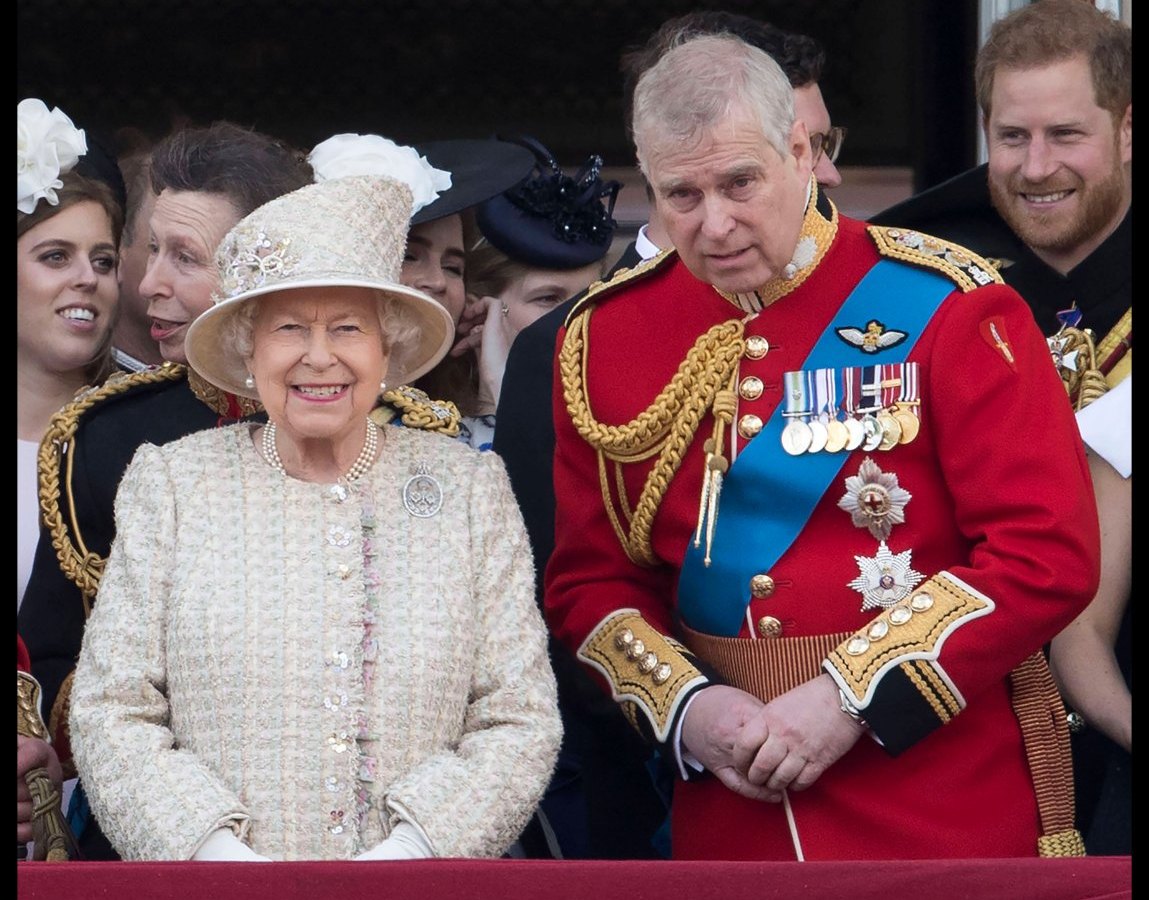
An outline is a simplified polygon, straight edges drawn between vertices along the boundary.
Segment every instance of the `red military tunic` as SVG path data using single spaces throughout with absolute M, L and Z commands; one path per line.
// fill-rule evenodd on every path
M 979 259 L 956 248 L 913 250 L 904 233 L 841 218 L 825 199 L 813 201 L 803 230 L 817 248 L 792 279 L 764 287 L 765 308 L 746 322 L 735 382 L 761 379 L 761 395 L 741 390 L 725 439 L 728 458 L 749 445 L 738 429 L 748 414 L 767 422 L 783 397 L 783 373 L 801 369 L 812 346 L 828 329 L 867 324 L 834 319 L 844 298 L 883 257 L 934 269 L 955 281 L 907 355 L 920 369 L 920 434 L 886 451 L 853 450 L 788 549 L 769 569 L 767 590 L 745 591 L 746 611 L 738 637 L 747 641 L 827 635 L 843 636 L 822 664 L 853 695 L 879 741 L 864 737 L 808 790 L 788 795 L 806 859 L 1035 856 L 1042 828 L 1019 723 L 1011 704 L 1008 674 L 1076 616 L 1092 597 L 1099 578 L 1098 525 L 1084 453 L 1048 349 L 1024 302 Z M 545 609 L 549 625 L 616 697 L 639 730 L 674 753 L 678 719 L 690 694 L 718 679 L 713 669 L 678 642 L 677 587 L 684 554 L 698 527 L 706 442 L 714 433 L 714 416 L 707 410 L 683 442 L 681 457 L 648 481 L 659 447 L 638 435 L 662 428 L 658 414 L 634 422 L 679 374 L 678 388 L 663 395 L 661 407 L 675 411 L 708 366 L 683 374 L 678 369 L 701 335 L 713 327 L 746 316 L 734 301 L 695 279 L 672 252 L 591 292 L 570 318 L 556 364 L 555 426 L 556 548 L 545 574 Z M 856 642 L 878 623 L 889 632 L 890 609 L 866 608 L 855 586 L 863 560 L 875 560 L 880 541 L 838 504 L 867 457 L 911 496 L 886 540 L 891 554 L 912 551 L 912 567 L 938 605 L 912 614 L 918 637 L 884 667 L 866 666 L 880 640 Z M 674 858 L 793 859 L 796 854 L 782 806 L 740 798 L 707 773 L 675 785 L 671 846 Z M 858 347 L 858 367 L 883 361 Z M 619 450 L 628 422 L 636 449 Z M 630 556 L 622 542 L 647 528 L 649 540 L 632 540 Z M 729 540 L 713 553 L 739 553 Z M 644 645 L 628 659 L 636 634 Z M 596 447 L 615 448 L 601 462 Z M 896 314 L 883 324 L 897 330 Z

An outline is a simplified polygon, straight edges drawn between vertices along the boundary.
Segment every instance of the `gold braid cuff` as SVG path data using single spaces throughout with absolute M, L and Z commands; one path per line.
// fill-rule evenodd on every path
M 48 531 L 62 572 L 80 588 L 87 618 L 104 569 L 105 559 L 87 548 L 80 530 L 72 490 L 72 483 L 75 436 L 83 413 L 107 399 L 141 385 L 164 381 L 177 381 L 185 377 L 186 367 L 170 364 L 134 373 L 115 373 L 101 386 L 84 391 L 54 415 L 39 446 L 37 462 L 39 499 L 43 522 Z M 66 493 L 66 502 L 62 503 L 62 486 Z
M 681 644 L 657 631 L 634 609 L 621 609 L 611 613 L 596 626 L 578 649 L 577 657 L 600 672 L 609 682 L 613 698 L 619 702 L 631 723 L 642 732 L 637 715 L 642 714 L 656 740 L 661 744 L 667 740 L 682 702 L 694 687 L 709 683 L 686 654 Z
M 865 627 L 855 632 L 829 654 L 825 667 L 857 709 L 863 710 L 870 704 L 881 678 L 898 667 L 942 722 L 947 722 L 965 706 L 964 701 L 937 661 L 944 641 L 958 627 L 992 612 L 995 606 L 992 600 L 945 572 L 940 572 L 901 601 L 885 610 Z

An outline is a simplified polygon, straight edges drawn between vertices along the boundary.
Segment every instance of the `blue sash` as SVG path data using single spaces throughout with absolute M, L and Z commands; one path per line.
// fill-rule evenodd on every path
M 724 478 L 709 567 L 704 565 L 705 546 L 688 545 L 678 584 L 678 608 L 684 622 L 692 629 L 717 636 L 737 636 L 750 598 L 749 584 L 752 575 L 767 572 L 790 547 L 851 453 L 807 453 L 791 457 L 782 447 L 780 437 L 786 423 L 784 398 L 760 433 L 742 450 Z M 836 327 L 863 327 L 872 319 L 891 324 L 910 335 L 904 342 L 882 351 L 877 361 L 887 365 L 904 362 L 918 337 L 944 299 L 955 289 L 953 281 L 938 273 L 883 259 L 857 284 L 803 364 L 802 369 L 832 368 L 839 370 L 865 364 L 872 356 L 838 337 Z

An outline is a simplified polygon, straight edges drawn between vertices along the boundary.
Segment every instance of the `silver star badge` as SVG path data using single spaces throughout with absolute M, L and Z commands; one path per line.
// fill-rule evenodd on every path
M 1074 342 L 1071 336 L 1060 336 L 1056 335 L 1047 339 L 1053 361 L 1057 368 L 1074 372 L 1078 372 L 1078 363 L 1079 349 L 1068 349 Z
M 877 608 L 889 608 L 905 597 L 923 580 L 924 576 L 911 568 L 912 549 L 896 554 L 892 553 L 883 540 L 874 559 L 855 555 L 861 574 L 847 585 L 863 594 L 862 611 Z
M 837 503 L 840 508 L 850 513 L 853 524 L 857 527 L 866 528 L 879 541 L 888 540 L 894 524 L 902 524 L 905 520 L 905 506 L 913 496 L 899 485 L 897 475 L 893 473 L 883 473 L 879 466 L 866 456 L 859 468 L 858 474 L 845 478 L 846 492 Z

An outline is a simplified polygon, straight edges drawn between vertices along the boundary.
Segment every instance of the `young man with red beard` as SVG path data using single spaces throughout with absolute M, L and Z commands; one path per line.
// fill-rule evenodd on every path
M 1131 29 L 1084 0 L 1039 0 L 996 22 L 978 56 L 975 78 L 988 151 L 988 163 L 877 215 L 873 221 L 911 227 L 956 241 L 998 262 L 1000 275 L 1024 297 L 1048 339 L 1051 355 L 1077 412 L 1131 375 L 1132 353 L 1132 60 Z M 1050 644 L 1050 664 L 1072 712 L 1077 822 L 1090 855 L 1119 855 L 1131 853 L 1131 619 L 1129 597 L 1132 575 L 1129 524 L 1131 476 L 1110 466 L 1111 456 L 1091 441 L 1089 453 L 1103 535 L 1115 542 L 1102 552 L 1101 590 L 1084 615 Z M 1111 446 L 1128 432 L 1128 411 L 1106 428 Z
M 1131 356 L 1122 360 L 1131 345 L 1132 219 L 1132 30 L 1086 0 L 1039 0 L 996 22 L 979 54 L 974 73 L 989 162 L 877 214 L 870 221 L 913 228 L 957 242 L 999 264 L 1001 278 L 1023 295 L 1050 341 L 1070 393 L 1076 396 L 1089 350 L 1073 355 L 1079 345 L 1073 331 L 1092 331 L 1096 367 L 1114 384 L 1131 368 Z

